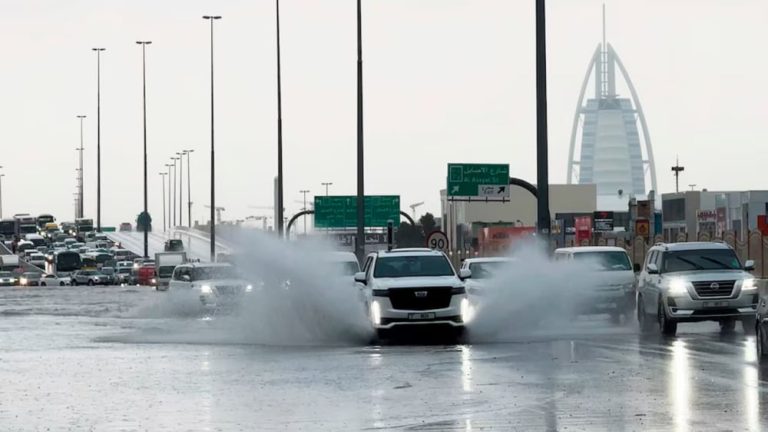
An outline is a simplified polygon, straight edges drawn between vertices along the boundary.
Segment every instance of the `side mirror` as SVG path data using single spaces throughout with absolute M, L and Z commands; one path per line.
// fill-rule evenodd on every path
M 654 263 L 650 263 L 647 267 L 648 274 L 659 274 L 659 270 L 656 264 Z
M 459 270 L 459 277 L 461 280 L 465 280 L 466 279 L 471 278 L 472 273 L 471 270 L 467 269 L 463 269 Z
M 747 260 L 744 265 L 744 269 L 747 271 L 754 271 L 755 269 L 755 264 L 754 260 Z
M 640 273 L 642 268 L 641 269 L 641 265 L 639 263 L 635 263 L 633 267 L 634 272 L 636 273 Z
M 355 272 L 354 278 L 355 282 L 360 282 L 358 283 L 366 284 L 367 282 L 366 277 L 366 273 L 364 272 L 357 272 L 356 274 Z

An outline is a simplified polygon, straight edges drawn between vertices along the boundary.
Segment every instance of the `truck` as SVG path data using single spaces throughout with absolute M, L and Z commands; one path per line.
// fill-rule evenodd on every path
M 47 224 L 54 223 L 56 219 L 53 215 L 47 214 L 42 214 L 37 217 L 36 223 L 37 222 L 38 227 L 41 231 L 44 230 Z
M 0 220 L 0 235 L 2 235 L 5 241 L 12 241 L 17 232 L 16 227 L 17 223 L 15 219 L 8 218 Z
M 27 234 L 37 234 L 38 228 L 36 222 L 36 218 L 32 216 L 23 214 L 13 216 L 17 223 L 16 228 L 16 233 L 19 237 L 23 237 Z
M 155 284 L 157 290 L 167 290 L 171 277 L 176 266 L 187 263 L 187 257 L 186 252 L 180 251 L 182 252 L 164 252 L 155 254 L 156 283 Z
M 0 255 L 0 271 L 13 271 L 20 267 L 20 258 L 16 255 Z
M 76 237 L 80 239 L 84 242 L 86 238 L 86 234 L 94 230 L 93 223 L 92 219 L 83 218 L 79 218 L 75 220 L 75 233 Z

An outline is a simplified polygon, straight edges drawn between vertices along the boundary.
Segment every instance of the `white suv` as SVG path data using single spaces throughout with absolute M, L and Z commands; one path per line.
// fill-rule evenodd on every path
M 663 335 L 674 336 L 679 322 L 718 321 L 723 331 L 733 331 L 737 320 L 742 320 L 745 330 L 752 331 L 755 327 L 756 308 L 758 301 L 758 291 L 756 281 L 748 271 L 754 270 L 754 262 L 748 260 L 743 267 L 735 252 L 727 244 L 715 242 L 694 242 L 673 244 L 657 244 L 649 250 L 644 267 L 638 281 L 638 296 L 637 307 L 638 319 L 642 330 L 649 331 L 657 321 Z
M 386 338 L 389 330 L 411 326 L 430 325 L 440 325 L 454 330 L 457 336 L 462 333 L 470 312 L 464 282 L 472 273 L 468 270 L 462 270 L 457 274 L 450 262 L 443 253 L 429 249 L 396 249 L 389 251 L 381 251 L 368 255 L 363 271 L 355 275 L 355 280 L 360 291 L 365 310 L 379 338 Z
M 240 278 L 233 266 L 226 263 L 190 263 L 176 266 L 169 284 L 169 292 L 176 293 L 197 295 L 204 310 L 209 311 L 217 311 L 223 308 L 228 308 L 237 304 L 243 295 L 252 291 L 252 285 Z

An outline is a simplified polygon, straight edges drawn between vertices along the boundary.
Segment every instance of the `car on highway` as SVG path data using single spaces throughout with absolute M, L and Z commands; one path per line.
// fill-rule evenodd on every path
M 129 222 L 124 222 L 119 225 L 119 231 L 122 232 L 131 232 L 132 230 L 132 224 Z
M 71 285 L 72 283 L 71 277 L 67 276 L 61 277 L 54 274 L 47 273 L 49 274 L 44 274 L 40 280 L 40 286 L 64 286 Z
M 116 285 L 118 281 L 118 280 L 115 267 L 111 267 L 103 266 L 105 267 L 101 267 L 100 272 L 105 276 L 108 285 Z
M 478 257 L 476 258 L 469 258 L 464 260 L 460 268 L 463 270 L 469 270 L 472 276 L 471 279 L 466 280 L 465 284 L 468 294 L 473 295 L 483 295 L 483 290 L 488 288 L 491 279 L 505 269 L 510 268 L 515 262 L 514 258 L 504 257 Z
M 23 240 L 17 243 L 16 252 L 17 254 L 22 255 L 28 250 L 36 250 L 36 246 L 32 242 Z
M 242 278 L 230 263 L 187 263 L 176 266 L 171 277 L 168 290 L 173 293 L 185 293 L 197 296 L 203 309 L 207 311 L 215 311 L 234 307 L 240 300 L 242 296 L 252 291 L 253 287 L 250 283 Z
M 717 242 L 692 242 L 672 244 L 657 244 L 649 250 L 638 283 L 637 315 L 641 330 L 650 331 L 657 323 L 662 335 L 674 336 L 679 323 L 706 321 L 717 321 L 724 332 L 733 331 L 737 321 L 742 321 L 745 331 L 754 331 L 759 296 L 757 282 L 749 272 L 754 270 L 754 261 L 748 260 L 742 265 L 734 250 L 728 244 Z
M 364 309 L 378 338 L 386 339 L 394 329 L 426 325 L 440 326 L 458 336 L 463 333 L 465 325 L 470 318 L 470 304 L 466 293 L 465 282 L 471 275 L 471 271 L 467 269 L 455 270 L 445 254 L 434 250 L 422 248 L 406 248 L 371 253 L 367 256 L 362 272 L 357 273 L 354 278 L 360 291 Z
M 138 285 L 147 286 L 156 286 L 157 282 L 156 275 L 156 269 L 153 261 L 146 261 L 139 266 L 136 270 L 135 275 L 136 281 Z
M 15 286 L 19 285 L 19 279 L 17 275 L 9 271 L 0 271 L 0 286 Z
M 23 272 L 19 279 L 19 286 L 39 286 L 43 274 L 39 272 Z
M 71 277 L 72 285 L 108 285 L 108 278 L 100 272 L 95 270 L 81 270 L 74 273 Z
M 167 252 L 179 252 L 184 251 L 184 248 L 183 241 L 179 239 L 169 239 L 165 241 L 164 246 L 164 251 Z
M 121 285 L 133 285 L 137 284 L 137 281 L 133 274 L 132 262 L 131 266 L 125 267 L 126 266 L 120 267 L 119 265 L 116 269 L 116 284 Z
M 32 253 L 27 259 L 27 262 L 31 265 L 35 266 L 41 269 L 44 269 L 46 264 L 46 259 L 44 254 L 39 252 L 34 252 L 36 253 Z
M 637 275 L 635 269 L 628 254 L 625 249 L 613 246 L 586 246 L 580 247 L 559 248 L 555 250 L 554 257 L 556 261 L 570 262 L 577 266 L 588 286 L 580 286 L 579 291 L 571 293 L 578 304 L 574 312 L 580 314 L 597 314 L 606 313 L 610 315 L 613 322 L 617 323 L 621 321 L 621 316 L 628 318 L 635 313 Z M 573 287 L 566 288 L 573 291 Z

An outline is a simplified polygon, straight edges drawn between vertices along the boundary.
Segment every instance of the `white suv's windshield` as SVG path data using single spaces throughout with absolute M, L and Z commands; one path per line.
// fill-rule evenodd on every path
M 575 261 L 581 261 L 593 263 L 598 266 L 601 270 L 608 271 L 622 271 L 633 270 L 629 259 L 626 253 L 618 251 L 604 251 L 602 252 L 582 252 L 573 254 Z
M 443 276 L 454 276 L 453 268 L 444 256 L 424 255 L 422 256 L 399 256 L 381 257 L 377 260 L 374 272 L 374 277 L 381 278 L 416 277 Z
M 727 249 L 705 249 L 701 250 L 694 250 L 676 251 L 668 252 L 663 255 L 663 262 L 661 271 L 664 273 L 701 270 L 736 270 L 741 269 L 741 263 L 733 250 Z

